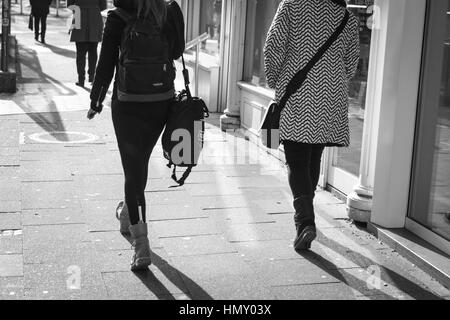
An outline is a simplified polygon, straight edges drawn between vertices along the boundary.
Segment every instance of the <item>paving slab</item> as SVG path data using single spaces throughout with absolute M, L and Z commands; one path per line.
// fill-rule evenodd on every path
M 22 277 L 0 277 L 0 300 L 22 300 L 24 297 L 24 278 Z
M 45 209 L 23 210 L 22 213 L 22 224 L 25 226 L 54 225 L 75 224 L 82 224 L 86 222 L 82 212 L 77 208 L 68 208 L 64 209 Z
M 23 233 L 23 239 L 24 259 L 25 263 L 35 263 L 52 262 L 56 261 L 62 257 L 70 257 L 70 254 L 81 253 L 85 250 L 89 240 L 86 226 L 82 224 L 74 224 L 72 225 L 66 224 L 64 225 L 50 225 L 28 226 L 24 226 Z
M 0 233 L 0 255 L 17 254 L 22 254 L 23 249 L 23 245 L 22 234 L 18 234 L 14 235 L 14 232 L 8 231 L 10 232 Z
M 250 262 L 255 272 L 261 280 L 271 286 L 299 285 L 306 284 L 310 284 L 329 283 L 333 282 L 337 283 L 342 282 L 329 272 L 323 269 L 305 259 L 294 259 L 290 260 L 276 260 L 261 264 L 257 262 Z
M 300 259 L 304 258 L 294 250 L 292 240 L 284 239 L 282 240 L 256 241 L 244 242 L 239 242 L 234 244 L 242 258 L 247 261 L 253 261 L 257 262 L 264 263 L 268 261 L 283 260 Z
M 22 229 L 22 225 L 21 216 L 20 212 L 11 212 L 7 213 L 0 213 L 0 230 L 18 230 Z
M 278 225 L 277 223 L 261 223 L 257 224 L 242 224 L 228 225 L 228 228 L 224 232 L 227 239 L 231 242 L 237 242 L 258 241 L 271 240 L 294 239 L 295 235 L 295 230 L 282 225 Z
M 220 229 L 212 219 L 208 218 L 196 218 L 194 219 L 179 220 L 159 221 L 149 222 L 149 223 L 155 231 L 159 238 L 165 238 L 184 237 L 204 235 L 216 235 L 221 233 Z
M 24 279 L 25 285 L 25 295 L 26 299 L 37 300 L 94 300 L 107 298 L 106 290 L 100 272 L 97 271 L 93 265 L 88 262 L 74 258 L 77 263 L 76 265 L 62 262 L 53 264 L 26 264 L 24 267 L 25 275 Z
M 0 213 L 9 213 L 20 212 L 21 210 L 21 202 L 17 200 L 15 201 L 0 201 Z
M 237 252 L 236 248 L 227 241 L 224 237 L 217 235 L 209 235 L 207 236 L 199 236 L 193 237 L 175 238 L 161 239 L 160 241 L 162 245 L 166 250 L 170 257 L 179 256 L 204 255 L 210 255 L 224 253 L 235 253 Z
M 174 300 L 175 298 L 173 294 L 181 295 L 186 294 L 187 290 L 184 283 L 179 275 L 175 273 L 172 274 L 168 277 L 158 269 L 151 266 L 149 271 L 144 271 L 133 273 L 129 271 L 125 272 L 102 273 L 103 280 L 107 289 L 109 299 L 118 300 Z
M 282 286 L 275 286 L 271 287 L 272 292 L 274 292 L 276 299 L 283 300 L 355 300 L 356 296 L 352 289 L 345 284 L 341 283 L 318 283 L 320 284 L 304 285 Z
M 60 209 L 79 207 L 79 197 L 76 191 L 77 189 L 74 182 L 68 181 L 63 182 L 59 181 L 55 181 L 53 182 L 42 182 L 22 183 L 22 209 L 35 209 L 62 208 Z
M 265 214 L 260 211 L 258 207 L 252 206 L 253 207 L 241 208 L 228 209 L 216 210 L 209 210 L 205 211 L 209 216 L 217 221 L 217 223 L 221 224 L 225 223 L 230 224 L 244 224 L 267 223 L 272 223 L 276 222 L 275 217 L 270 215 Z
M 192 279 L 186 280 L 184 276 L 183 279 L 187 284 L 188 288 L 195 300 L 246 300 L 270 300 L 275 298 L 269 287 L 265 286 L 259 279 L 251 275 L 232 275 L 225 277 L 220 277 L 204 279 Z
M 193 204 L 189 204 L 181 205 L 176 204 L 172 205 L 154 205 L 148 206 L 147 211 L 147 221 L 152 221 L 181 220 L 186 219 L 205 218 L 209 217 L 209 212 L 202 210 L 197 206 Z
M 23 256 L 20 254 L 8 254 L 6 255 L 0 255 L 0 278 L 3 277 L 21 277 L 24 275 L 23 264 Z
M 441 299 L 441 297 L 437 296 L 422 288 L 416 284 L 411 282 L 401 288 L 397 288 L 391 280 L 387 281 L 384 270 L 382 268 L 379 276 L 370 269 L 352 268 L 354 269 L 341 269 L 334 275 L 337 277 L 360 293 L 360 294 L 370 298 L 372 296 L 383 296 L 386 298 L 398 300 L 399 299 L 409 299 L 430 300 Z

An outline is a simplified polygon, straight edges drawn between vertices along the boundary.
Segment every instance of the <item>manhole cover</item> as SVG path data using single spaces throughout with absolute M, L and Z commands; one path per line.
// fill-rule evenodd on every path
M 89 143 L 98 140 L 98 137 L 92 134 L 83 132 L 59 131 L 49 132 L 36 133 L 29 136 L 30 139 L 40 143 L 46 143 L 59 144 L 57 143 L 66 144 L 76 144 Z

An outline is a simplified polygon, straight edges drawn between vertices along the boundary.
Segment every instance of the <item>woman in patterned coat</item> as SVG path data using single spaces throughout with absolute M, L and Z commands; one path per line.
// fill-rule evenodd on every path
M 356 72 L 359 59 L 359 20 L 350 12 L 350 18 L 343 31 L 338 38 L 311 70 L 301 88 L 291 96 L 281 115 L 280 126 L 280 136 L 283 143 L 288 169 L 289 183 L 294 197 L 295 219 L 297 235 L 293 245 L 296 250 L 309 249 L 316 235 L 313 201 L 320 174 L 321 157 L 325 147 L 335 146 L 348 148 L 350 141 L 348 114 L 348 100 L 349 82 Z M 286 90 L 288 84 L 295 74 L 309 62 L 319 49 L 331 36 L 343 20 L 346 10 L 346 0 L 282 0 L 268 33 L 264 51 L 266 76 L 269 86 L 276 90 L 276 101 L 280 101 Z

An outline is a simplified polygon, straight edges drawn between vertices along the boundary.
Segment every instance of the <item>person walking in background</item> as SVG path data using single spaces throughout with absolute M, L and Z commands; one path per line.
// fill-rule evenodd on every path
M 296 250 L 308 249 L 316 236 L 315 216 L 313 202 L 320 174 L 321 158 L 325 147 L 348 147 L 350 143 L 348 112 L 348 100 L 349 82 L 356 73 L 359 59 L 359 22 L 355 15 L 349 13 L 350 17 L 341 34 L 310 71 L 301 88 L 291 96 L 282 112 L 280 122 L 280 138 L 283 143 L 288 170 L 288 180 L 293 194 L 295 214 L 294 218 L 297 234 L 293 244 Z M 276 91 L 276 101 L 280 102 L 287 89 L 287 85 L 298 71 L 305 67 L 313 57 L 345 20 L 347 10 L 345 0 L 284 0 L 280 4 L 267 36 L 264 52 L 266 73 L 268 85 Z
M 98 56 L 97 51 L 98 43 L 102 41 L 103 25 L 103 19 L 101 15 L 101 11 L 105 10 L 107 6 L 106 0 L 67 0 L 67 6 L 75 5 L 81 8 L 81 13 L 80 19 L 81 29 L 72 29 L 70 41 L 76 43 L 76 59 L 78 78 L 77 86 L 84 87 L 85 83 L 86 63 L 86 55 L 88 55 L 88 79 L 91 84 L 94 80 L 96 64 L 97 64 Z
M 185 48 L 183 15 L 176 1 L 154 0 L 115 0 L 114 4 L 118 8 L 109 12 L 104 31 L 101 52 L 91 93 L 91 107 L 87 116 L 92 119 L 102 111 L 102 104 L 116 70 L 112 100 L 112 118 L 122 162 L 125 178 L 125 201 L 121 201 L 116 210 L 116 215 L 120 222 L 120 231 L 124 234 L 131 234 L 135 253 L 131 265 L 132 270 L 146 269 L 151 263 L 146 214 L 145 190 L 147 182 L 149 160 L 154 147 L 168 120 L 169 110 L 175 95 L 174 83 L 175 75 L 174 60 L 181 56 Z M 159 93 L 152 93 L 154 90 L 163 90 Z
M 31 10 L 31 14 L 34 18 L 34 22 L 35 40 L 39 42 L 39 33 L 41 36 L 41 42 L 45 45 L 45 37 L 47 25 L 46 23 L 47 17 L 49 13 L 49 8 L 51 4 L 52 0 L 30 0 Z

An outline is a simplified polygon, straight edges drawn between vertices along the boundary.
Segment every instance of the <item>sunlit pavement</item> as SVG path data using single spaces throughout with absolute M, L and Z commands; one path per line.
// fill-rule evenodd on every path
M 122 168 L 108 108 L 91 123 L 85 117 L 90 93 L 73 85 L 76 77 L 74 55 L 65 27 L 65 21 L 49 18 L 48 47 L 34 42 L 33 34 L 25 32 L 27 17 L 15 16 L 15 30 L 20 46 L 21 64 L 20 91 L 14 95 L 0 95 L 0 299 L 434 299 L 449 299 L 450 293 L 433 279 L 362 229 L 348 221 L 345 204 L 328 193 L 320 190 L 316 198 L 318 238 L 309 252 L 299 254 L 293 250 L 292 241 L 294 234 L 292 201 L 283 164 L 247 142 L 237 134 L 222 133 L 218 127 L 218 114 L 208 121 L 202 162 L 195 170 L 185 186 L 175 189 L 159 144 L 151 160 L 147 192 L 150 241 L 153 252 L 153 264 L 148 272 L 133 273 L 128 269 L 132 254 L 131 243 L 118 232 L 118 223 L 114 215 L 117 202 L 123 198 Z

